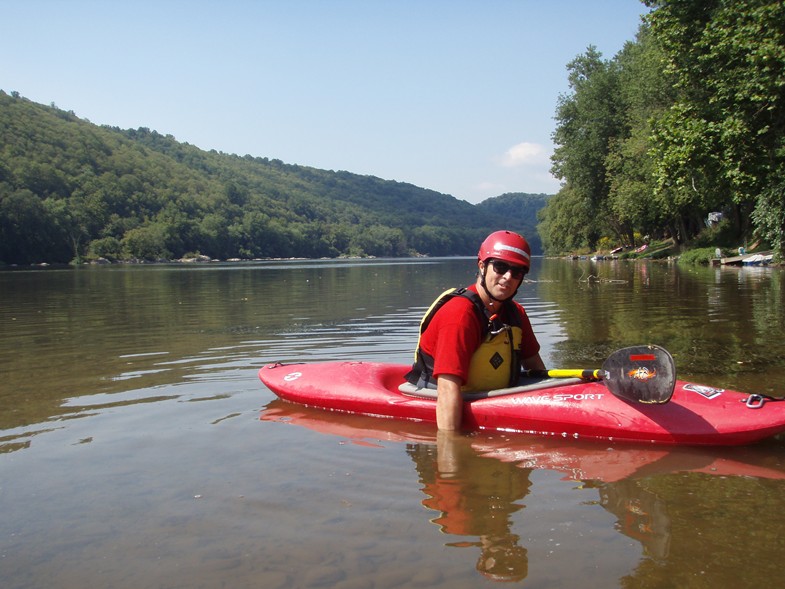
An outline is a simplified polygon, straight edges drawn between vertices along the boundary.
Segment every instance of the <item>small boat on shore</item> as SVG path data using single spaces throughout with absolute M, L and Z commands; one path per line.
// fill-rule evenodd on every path
M 754 254 L 754 255 L 749 256 L 742 259 L 742 266 L 759 266 L 766 265 L 770 264 L 773 258 L 773 255 Z

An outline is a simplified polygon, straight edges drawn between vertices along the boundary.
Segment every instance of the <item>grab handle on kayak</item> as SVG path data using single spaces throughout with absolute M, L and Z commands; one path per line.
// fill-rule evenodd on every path
M 768 395 L 762 394 L 751 394 L 748 398 L 743 401 L 747 407 L 753 409 L 757 409 L 761 408 L 768 402 L 776 402 L 785 400 L 785 399 L 777 397 L 773 397 Z

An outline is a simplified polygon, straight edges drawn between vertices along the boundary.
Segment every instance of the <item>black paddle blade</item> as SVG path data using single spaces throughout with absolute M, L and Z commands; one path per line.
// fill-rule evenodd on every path
M 671 355 L 666 349 L 652 345 L 642 345 L 621 349 L 608 356 L 602 367 L 602 378 L 608 388 L 614 395 L 631 401 L 650 404 L 658 404 L 667 403 L 671 398 L 675 387 L 676 377 L 675 364 Z

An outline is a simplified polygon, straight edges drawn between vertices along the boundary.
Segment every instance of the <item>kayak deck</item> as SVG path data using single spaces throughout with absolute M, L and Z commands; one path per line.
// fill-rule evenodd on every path
M 467 429 L 493 430 L 577 439 L 695 445 L 738 445 L 752 443 L 785 431 L 785 403 L 763 397 L 678 381 L 669 403 L 651 405 L 624 400 L 614 395 L 600 382 L 559 383 L 559 378 L 537 384 L 535 390 L 470 399 L 464 403 L 463 426 Z M 402 394 L 399 389 L 410 366 L 375 362 L 327 362 L 304 364 L 271 364 L 260 369 L 259 378 L 274 393 L 282 399 L 311 407 L 357 414 L 436 423 L 435 399 Z

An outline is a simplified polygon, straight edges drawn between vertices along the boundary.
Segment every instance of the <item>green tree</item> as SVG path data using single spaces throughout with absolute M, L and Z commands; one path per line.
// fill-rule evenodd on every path
M 124 258 L 122 241 L 115 237 L 111 236 L 92 240 L 90 243 L 88 255 L 92 258 L 104 258 L 111 261 L 116 261 Z
M 609 185 L 609 207 L 618 223 L 617 234 L 621 236 L 624 245 L 635 245 L 635 233 L 654 235 L 661 235 L 667 227 L 672 234 L 671 219 L 662 203 L 655 198 L 654 163 L 650 152 L 653 121 L 673 104 L 674 94 L 671 81 L 662 70 L 663 53 L 647 26 L 641 26 L 634 42 L 628 42 L 615 58 L 619 66 L 620 94 L 624 112 L 625 132 L 611 142 L 606 162 Z
M 560 96 L 556 114 L 557 127 L 553 135 L 556 148 L 552 157 L 554 175 L 565 182 L 563 190 L 568 191 L 568 199 L 575 202 L 577 206 L 571 207 L 579 216 L 563 219 L 566 230 L 573 234 L 582 236 L 586 246 L 593 249 L 601 236 L 614 224 L 613 212 L 608 205 L 609 187 L 606 161 L 612 142 L 624 132 L 623 112 L 620 101 L 619 74 L 617 65 L 611 61 L 604 61 L 595 47 L 590 46 L 584 54 L 580 55 L 568 64 L 568 79 L 571 93 Z M 561 200 L 552 201 L 547 206 L 556 206 Z
M 541 210 L 538 216 L 540 222 L 538 228 L 544 250 L 553 253 L 574 251 L 587 248 L 590 241 L 589 237 L 585 231 L 586 225 L 581 223 L 580 220 L 591 216 L 587 200 L 575 192 L 567 185 L 549 200 L 547 205 Z
M 0 262 L 26 264 L 45 262 L 65 263 L 70 259 L 60 230 L 47 208 L 38 196 L 26 189 L 6 193 L 0 185 Z
M 128 252 L 131 257 L 142 260 L 155 261 L 161 259 L 170 259 L 173 253 L 167 249 L 168 233 L 168 228 L 162 224 L 150 224 L 144 226 L 129 230 L 124 237 L 122 241 L 124 250 Z
M 757 227 L 758 233 L 766 239 L 779 254 L 781 259 L 785 250 L 785 173 L 781 172 L 778 176 L 770 178 L 769 186 L 762 191 L 757 200 L 756 207 L 752 215 Z
M 50 217 L 58 227 L 62 236 L 66 239 L 71 252 L 71 260 L 76 263 L 80 263 L 87 245 L 94 234 L 103 224 L 103 207 L 100 199 L 94 198 L 90 199 L 77 195 L 64 199 L 48 198 L 42 202 Z
M 785 3 L 760 0 L 647 0 L 645 4 L 656 9 L 648 16 L 652 31 L 666 54 L 666 71 L 673 76 L 678 93 L 676 101 L 655 126 L 654 156 L 657 190 L 677 213 L 695 215 L 724 204 L 742 230 L 752 208 L 759 233 L 773 243 L 781 240 L 780 232 L 783 203 L 776 195 L 780 193 L 780 171 L 785 163 L 785 34 Z
M 351 246 L 351 250 L 360 255 L 367 255 L 381 257 L 392 257 L 406 255 L 408 251 L 406 239 L 402 230 L 387 227 L 379 225 L 374 225 L 360 232 L 352 239 Z

